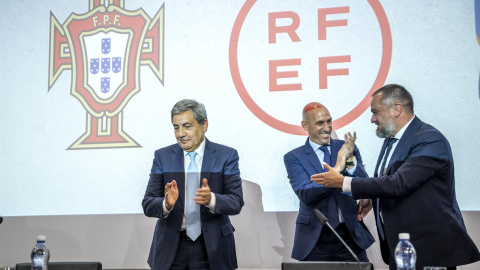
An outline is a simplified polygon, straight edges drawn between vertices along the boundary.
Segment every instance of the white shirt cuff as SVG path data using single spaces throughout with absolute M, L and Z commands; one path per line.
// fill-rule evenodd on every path
M 351 193 L 351 183 L 353 178 L 348 176 L 345 176 L 344 179 L 342 189 L 342 191 L 347 193 Z
M 167 210 L 166 206 L 165 205 L 165 201 L 164 199 L 162 204 L 163 208 L 163 217 L 169 216 L 167 215 L 172 211 Z M 172 209 L 173 211 L 173 206 Z
M 214 193 L 212 191 L 211 193 L 211 197 L 210 204 L 206 205 L 206 207 L 207 207 L 212 211 L 210 212 L 214 213 L 216 204 L 216 197 Z

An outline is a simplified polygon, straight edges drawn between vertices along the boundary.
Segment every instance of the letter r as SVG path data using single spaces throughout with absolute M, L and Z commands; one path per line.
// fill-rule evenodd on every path
M 301 41 L 299 37 L 296 32 L 300 24 L 300 18 L 298 14 L 294 12 L 290 11 L 286 11 L 284 12 L 277 12 L 269 13 L 268 21 L 269 39 L 269 43 L 276 43 L 276 34 L 284 32 L 288 34 L 290 38 L 293 42 L 297 42 Z M 290 25 L 282 26 L 276 26 L 276 19 L 282 19 L 289 18 L 293 21 Z

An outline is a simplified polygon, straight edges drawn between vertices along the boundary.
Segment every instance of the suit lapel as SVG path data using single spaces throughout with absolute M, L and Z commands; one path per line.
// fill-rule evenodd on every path
M 176 201 L 180 201 L 183 205 L 185 201 L 185 177 L 184 158 L 183 151 L 179 146 L 174 148 L 172 151 L 173 159 L 173 166 L 174 176 L 177 183 L 177 185 L 179 192 L 179 199 Z
M 394 152 L 393 152 L 387 168 L 394 162 L 400 159 L 403 155 L 405 151 L 409 151 L 409 147 L 405 147 L 410 143 L 410 139 L 417 130 L 419 125 L 422 123 L 416 116 L 415 117 L 407 128 L 402 136 L 402 137 L 397 143 L 397 145 Z
M 201 175 L 201 182 L 203 178 L 205 178 L 210 181 L 211 177 L 210 177 L 213 171 L 217 156 L 216 150 L 213 144 L 207 139 L 206 140 L 206 141 L 203 160 L 202 164 Z
M 336 165 L 337 158 L 338 154 L 338 152 L 343 144 L 341 141 L 337 140 L 331 139 L 330 148 L 331 158 L 331 162 L 330 166 L 333 167 Z
M 306 155 L 305 155 L 307 159 L 315 169 L 316 172 L 319 173 L 324 172 L 324 170 L 320 162 L 318 157 L 315 152 L 312 148 L 309 142 L 309 139 L 307 138 L 304 148 Z

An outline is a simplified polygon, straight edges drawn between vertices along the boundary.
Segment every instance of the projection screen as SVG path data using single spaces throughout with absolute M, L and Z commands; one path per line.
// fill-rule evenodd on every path
M 473 1 L 381 1 L 377 0 L 281 1 L 263 0 L 231 1 L 139 1 L 133 0 L 97 1 L 2 1 L 0 59 L 2 96 L 0 102 L 0 216 L 61 215 L 140 213 L 155 149 L 176 143 L 170 117 L 170 109 L 179 99 L 192 98 L 204 103 L 207 109 L 209 126 L 206 135 L 209 140 L 238 149 L 242 179 L 260 186 L 264 211 L 298 211 L 298 200 L 290 187 L 283 161 L 284 154 L 306 142 L 306 132 L 300 127 L 302 107 L 314 100 L 327 106 L 334 120 L 333 125 L 339 137 L 356 130 L 358 137 L 356 143 L 362 154 L 367 171 L 371 176 L 383 141 L 375 136 L 375 125 L 370 122 L 370 94 L 388 82 L 402 84 L 412 93 L 415 103 L 415 114 L 422 120 L 435 126 L 448 138 L 454 155 L 457 199 L 462 210 L 480 210 L 480 185 L 476 178 L 480 106 L 479 93 L 480 48 L 475 26 L 477 18 Z

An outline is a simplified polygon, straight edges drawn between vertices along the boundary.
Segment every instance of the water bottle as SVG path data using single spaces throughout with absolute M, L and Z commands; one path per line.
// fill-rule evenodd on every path
M 48 262 L 50 257 L 50 253 L 48 248 L 45 243 L 46 237 L 41 235 L 42 236 L 37 236 L 37 242 L 33 249 L 31 254 L 32 266 L 31 270 L 48 270 Z
M 397 270 L 415 270 L 416 258 L 416 253 L 415 249 L 410 241 L 409 242 L 410 237 L 409 233 L 399 233 L 399 241 L 395 249 L 395 259 L 397 267 Z

